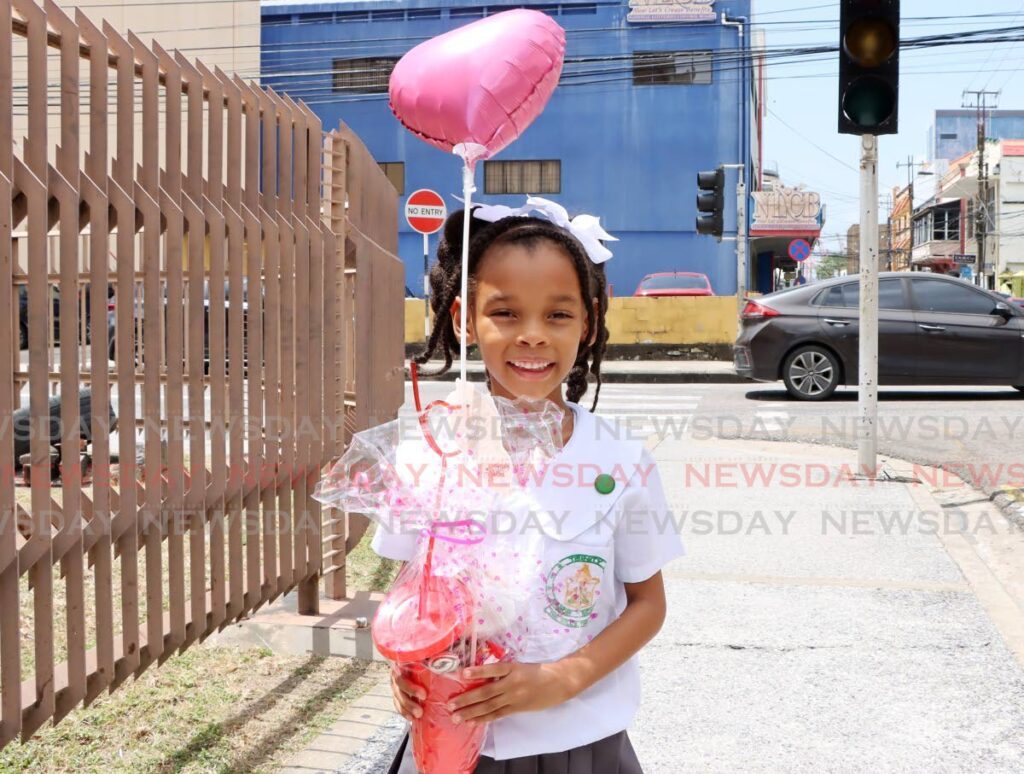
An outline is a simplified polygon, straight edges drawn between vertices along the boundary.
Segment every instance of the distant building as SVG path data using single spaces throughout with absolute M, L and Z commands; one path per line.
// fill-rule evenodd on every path
M 847 275 L 860 272 L 860 224 L 854 224 L 847 230 Z M 879 270 L 888 270 L 887 257 L 890 251 L 889 230 L 888 224 L 884 223 L 878 225 L 878 242 Z
M 912 186 L 908 185 L 902 189 L 894 188 L 892 194 L 893 207 L 889 219 L 889 225 L 891 236 L 890 250 L 888 255 L 882 263 L 888 270 L 897 271 L 909 270 L 911 263 L 911 252 L 913 244 L 912 233 Z
M 814 259 L 810 256 L 803 261 L 796 261 L 790 254 L 790 248 L 796 240 L 802 240 L 814 247 L 820 236 L 825 217 L 825 209 L 817 192 L 808 190 L 802 185 L 791 187 L 783 185 L 776 170 L 769 170 L 763 177 L 762 190 L 752 194 L 751 254 L 756 258 L 752 289 L 765 293 L 789 286 L 800 278 L 812 279 Z
M 420 41 L 517 6 L 549 13 L 567 32 L 567 52 L 561 81 L 546 109 L 521 137 L 495 158 L 477 166 L 478 199 L 493 204 L 521 205 L 527 193 L 555 199 L 571 211 L 598 214 L 607 230 L 619 238 L 606 271 L 615 295 L 631 295 L 646 272 L 686 270 L 707 273 L 717 294 L 737 293 L 736 243 L 696 234 L 696 172 L 731 163 L 745 166 L 748 194 L 759 190 L 764 79 L 759 51 L 760 33 L 750 27 L 751 0 L 570 0 L 554 4 L 496 0 L 472 4 L 463 0 L 351 0 L 347 2 L 268 0 L 262 2 L 262 84 L 305 101 L 328 129 L 343 121 L 361 137 L 399 192 L 396 208 L 418 187 L 438 190 L 454 210 L 461 190 L 459 160 L 414 138 L 388 109 L 387 89 L 391 70 L 400 57 Z M 423 288 L 423 240 L 399 217 L 399 251 L 405 265 L 407 286 L 419 296 Z M 737 169 L 727 170 L 725 234 L 734 237 Z M 750 252 L 748 287 L 754 288 L 761 269 L 753 246 Z M 753 223 L 756 207 L 750 202 L 747 219 Z
M 938 167 L 929 190 L 922 184 L 915 188 L 914 235 L 913 260 L 915 267 L 965 277 L 991 289 L 998 288 L 1019 273 L 1024 278 L 1024 139 L 987 142 L 985 158 L 989 181 L 987 202 L 979 206 L 978 152 L 971 151 L 949 162 L 944 171 Z M 984 223 L 985 240 L 979 239 L 978 223 Z M 919 189 L 927 197 L 917 202 Z
M 978 148 L 977 113 L 976 109 L 951 109 L 949 110 L 936 110 L 934 121 L 928 132 L 928 159 L 933 161 L 937 159 L 955 159 Z M 1024 110 L 989 110 L 987 114 L 986 137 L 991 140 L 999 140 L 1024 138 Z
M 215 65 L 229 75 L 249 79 L 258 77 L 260 66 L 260 8 L 258 3 L 245 1 L 188 3 L 189 11 L 183 13 L 180 2 L 142 2 L 136 0 L 58 0 L 57 4 L 72 18 L 79 10 L 100 30 L 106 24 L 124 38 L 132 31 L 148 46 L 155 41 L 173 56 L 177 50 L 191 62 L 198 60 L 210 66 Z M 13 61 L 14 105 L 3 108 L 12 111 L 14 143 L 19 144 L 29 135 L 26 105 L 27 63 L 23 42 L 16 43 Z M 55 160 L 55 149 L 61 137 L 61 112 L 59 105 L 51 104 L 47 114 L 48 151 L 51 163 Z M 134 143 L 136 149 L 142 148 L 141 87 L 137 87 Z M 59 53 L 51 48 L 48 60 L 48 74 L 52 85 L 60 81 Z M 83 106 L 88 101 L 89 91 L 87 78 L 88 64 L 84 60 L 80 64 Z M 110 120 L 108 130 L 108 142 L 112 150 L 117 147 L 117 122 Z M 88 120 L 82 113 L 81 142 L 86 143 Z M 158 121 L 162 132 L 165 121 L 165 107 L 161 105 Z M 111 115 L 115 112 L 115 90 L 110 85 Z M 160 166 L 164 166 L 164 144 L 160 143 Z M 0 0 L 10 6 L 12 0 Z M 183 110 L 183 127 L 187 119 Z

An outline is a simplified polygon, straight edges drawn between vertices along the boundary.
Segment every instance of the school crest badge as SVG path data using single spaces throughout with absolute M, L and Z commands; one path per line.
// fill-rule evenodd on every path
M 600 594 L 601 581 L 607 561 L 600 557 L 583 554 L 573 554 L 562 559 L 553 566 L 549 574 L 546 586 L 546 597 L 548 604 L 546 612 L 553 620 L 565 626 L 576 628 L 583 628 L 596 616 L 593 612 Z

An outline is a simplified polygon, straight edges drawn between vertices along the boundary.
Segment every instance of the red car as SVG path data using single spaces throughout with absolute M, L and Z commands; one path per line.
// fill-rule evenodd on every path
M 639 297 L 690 296 L 714 296 L 711 284 L 707 275 L 702 273 L 686 272 L 662 272 L 645 275 L 637 287 L 634 296 Z

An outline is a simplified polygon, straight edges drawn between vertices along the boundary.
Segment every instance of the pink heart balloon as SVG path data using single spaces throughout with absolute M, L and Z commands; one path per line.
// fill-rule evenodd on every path
M 428 143 L 448 152 L 461 143 L 474 143 L 486 149 L 483 158 L 493 156 L 517 138 L 542 111 L 559 80 L 565 52 L 565 31 L 550 17 L 535 10 L 515 9 L 479 20 L 426 41 L 409 51 L 395 66 L 389 82 L 390 109 L 408 130 Z

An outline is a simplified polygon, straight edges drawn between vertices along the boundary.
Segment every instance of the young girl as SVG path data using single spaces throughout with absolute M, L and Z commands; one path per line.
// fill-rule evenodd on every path
M 492 664 L 465 670 L 465 678 L 491 681 L 455 699 L 456 722 L 489 724 L 476 774 L 640 774 L 641 768 L 626 732 L 638 708 L 641 688 L 635 655 L 660 630 L 667 610 L 660 568 L 683 552 L 678 534 L 674 532 L 657 468 L 641 442 L 627 440 L 577 403 L 587 390 L 587 375 L 592 370 L 598 380 L 592 410 L 600 389 L 600 367 L 608 337 L 606 281 L 601 263 L 608 253 L 595 239 L 577 239 L 573 223 L 564 228 L 543 217 L 511 216 L 491 221 L 479 219 L 475 210 L 470 226 L 467 343 L 478 345 L 492 396 L 546 398 L 564 410 L 563 447 L 553 461 L 566 475 L 531 486 L 542 510 L 544 594 L 532 603 L 536 619 L 551 627 L 550 643 L 517 654 L 518 662 Z M 462 211 L 448 218 L 431 277 L 431 303 L 439 321 L 417 363 L 426 363 L 439 348 L 448 370 L 459 350 Z M 416 536 L 378 529 L 372 546 L 381 556 L 406 561 L 413 557 Z M 395 674 L 392 678 L 396 707 L 408 720 L 421 715 L 422 688 Z M 394 774 L 417 774 L 408 738 L 390 770 Z

